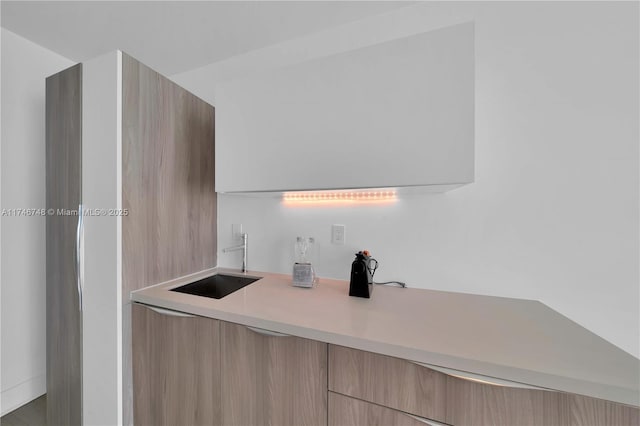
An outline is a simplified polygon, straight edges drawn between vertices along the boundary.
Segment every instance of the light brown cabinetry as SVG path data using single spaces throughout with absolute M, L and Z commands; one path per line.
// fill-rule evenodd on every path
M 150 425 L 154 426 L 169 425 L 197 425 L 210 426 L 221 425 L 220 396 L 220 321 L 212 319 L 159 310 L 135 303 L 132 308 L 133 342 L 134 420 L 135 425 Z
M 329 390 L 395 409 L 413 413 L 417 415 L 438 420 L 444 421 L 446 417 L 446 377 L 440 373 L 422 368 L 415 364 L 399 359 L 333 345 L 329 345 L 329 377 L 328 382 Z
M 329 345 L 329 390 L 338 393 L 422 417 L 453 425 L 506 425 L 546 425 L 581 426 L 585 425 L 602 426 L 637 426 L 639 418 L 637 408 L 592 398 L 548 390 L 524 388 L 517 385 L 484 383 L 441 372 L 423 365 L 400 359 L 368 352 L 333 345 Z M 333 424 L 352 424 L 350 419 L 358 410 L 341 408 L 338 413 L 333 412 L 330 404 L 330 418 Z M 346 413 L 344 419 L 338 418 L 339 413 Z M 370 416 L 373 409 L 368 407 L 366 411 Z
M 122 54 L 123 93 L 122 142 L 122 191 L 123 207 L 129 214 L 122 219 L 123 261 L 123 298 L 127 303 L 131 291 L 214 267 L 216 263 L 216 235 L 215 150 L 215 114 L 214 107 L 128 55 Z
M 216 194 L 214 189 L 215 131 L 215 112 L 213 107 L 165 77 L 126 54 L 122 54 L 122 207 L 128 214 L 122 217 L 122 296 L 123 312 L 130 313 L 129 296 L 131 291 L 214 267 L 216 263 Z M 125 314 L 122 321 L 123 335 L 123 370 L 125 389 L 131 389 L 130 341 L 130 316 Z M 124 424 L 131 424 L 131 395 L 125 392 L 123 404 Z
M 77 263 L 77 237 L 78 215 L 46 215 L 46 261 L 47 283 L 46 295 L 47 307 L 46 315 L 47 338 L 47 420 L 49 425 L 82 425 L 82 322 L 81 299 Z M 46 82 L 46 209 L 75 211 L 82 202 L 82 63 L 49 77 Z
M 561 411 L 561 417 L 563 424 L 571 426 L 590 426 L 595 425 L 599 426 L 603 425 L 620 426 L 635 426 L 640 425 L 640 410 L 637 408 L 604 400 L 573 394 L 562 394 L 560 407 Z
M 329 391 L 329 397 L 328 426 L 423 426 L 427 425 L 434 426 L 446 425 L 379 405 L 346 396 Z
M 221 322 L 222 390 L 222 423 L 226 426 L 278 425 L 284 426 L 327 425 L 327 344 L 316 341 L 275 333 L 226 322 Z
M 108 424 L 130 424 L 132 415 L 130 291 L 216 267 L 216 221 L 214 108 L 128 55 L 115 51 L 82 63 L 49 77 L 46 84 L 46 144 L 47 208 L 55 213 L 47 215 L 47 379 L 48 421 L 50 425 Z
M 433 425 L 474 426 L 502 425 L 507 426 L 636 426 L 640 423 L 639 408 L 603 400 L 525 385 L 320 342 L 256 328 L 135 304 L 133 308 L 134 421 L 136 425 L 201 425 L 252 426 L 256 425 L 403 426 Z
M 443 421 L 455 425 L 502 425 L 506 426 L 511 425 L 533 426 L 540 425 L 550 426 L 563 424 L 559 416 L 559 400 L 560 394 L 557 392 L 538 389 L 526 389 L 495 384 L 480 383 L 438 373 L 446 377 L 446 383 L 447 413 Z

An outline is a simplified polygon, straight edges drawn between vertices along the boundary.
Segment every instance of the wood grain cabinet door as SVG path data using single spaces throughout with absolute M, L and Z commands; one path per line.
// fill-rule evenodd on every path
M 490 425 L 519 426 L 539 425 L 550 426 L 559 425 L 559 393 L 535 389 L 526 389 L 475 382 L 450 375 L 411 361 L 338 346 L 329 345 L 329 390 L 447 424 L 471 426 L 476 425 L 486 426 Z
M 329 392 L 328 425 L 331 426 L 446 426 L 448 425 L 428 419 L 422 418 L 375 404 L 331 392 Z
M 136 304 L 132 305 L 133 344 L 134 420 L 134 424 L 140 426 L 185 425 L 194 426 L 198 425 L 211 426 L 221 425 L 220 410 L 220 380 L 219 321 L 212 319 L 171 312 Z
M 82 328 L 81 287 L 78 278 L 78 232 L 79 216 L 58 214 L 46 216 L 46 282 L 47 412 L 47 422 L 50 426 L 63 425 L 82 425 Z M 82 65 L 78 64 L 46 79 L 46 209 L 77 211 L 82 200 Z
M 548 390 L 520 388 L 502 384 L 481 383 L 452 376 L 447 376 L 447 414 L 444 422 L 454 425 L 477 426 L 493 425 L 498 426 L 558 426 L 563 424 L 559 416 L 560 393 Z
M 329 390 L 387 407 L 443 422 L 446 420 L 446 387 L 447 383 L 446 376 L 433 370 L 427 369 L 405 360 L 335 345 L 329 345 L 329 377 L 328 382 Z
M 222 321 L 221 328 L 222 372 L 222 417 L 224 426 L 255 426 L 259 425 L 288 426 L 312 426 L 327 425 L 327 344 L 298 337 L 288 336 Z
M 334 409 L 347 419 L 343 424 L 378 424 L 382 420 L 390 424 L 404 424 L 410 420 L 375 407 L 382 406 L 451 425 L 464 426 L 638 426 L 640 419 L 638 408 L 593 398 L 535 387 L 419 363 L 329 344 L 329 390 L 376 404 L 373 408 L 354 402 L 347 402 L 330 397 L 330 424 L 339 425 Z
M 123 97 L 122 112 L 122 203 L 128 214 L 122 217 L 123 299 L 127 302 L 131 291 L 207 269 L 216 266 L 217 238 L 217 196 L 215 192 L 215 108 L 127 54 L 122 54 Z
M 561 399 L 561 417 L 563 425 L 572 426 L 636 426 L 640 425 L 640 409 L 637 407 L 633 407 L 604 400 L 573 394 L 562 394 Z

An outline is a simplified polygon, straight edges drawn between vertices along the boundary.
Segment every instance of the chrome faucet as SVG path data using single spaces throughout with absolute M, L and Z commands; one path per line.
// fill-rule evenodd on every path
M 242 233 L 241 236 L 243 242 L 239 245 L 230 247 L 223 249 L 223 253 L 231 252 L 232 251 L 243 250 L 243 260 L 241 272 L 247 272 L 247 260 L 248 238 L 248 233 Z

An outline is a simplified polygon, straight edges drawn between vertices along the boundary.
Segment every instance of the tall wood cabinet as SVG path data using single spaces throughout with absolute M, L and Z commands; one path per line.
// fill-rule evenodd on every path
M 47 380 L 47 416 L 51 425 L 76 425 L 81 423 L 82 413 L 82 313 L 80 309 L 79 275 L 77 253 L 78 216 L 60 214 L 46 216 L 46 265 L 47 279 L 46 296 L 47 310 L 46 314 Z M 78 64 L 47 79 L 46 86 L 46 208 L 57 210 L 77 210 L 82 198 L 82 164 L 81 160 L 82 152 L 82 65 Z
M 216 266 L 216 195 L 214 189 L 214 108 L 161 75 L 118 50 L 78 65 L 47 78 L 46 139 L 47 209 L 47 362 L 48 425 L 108 424 L 131 424 L 133 420 L 131 366 L 131 316 L 130 291 Z

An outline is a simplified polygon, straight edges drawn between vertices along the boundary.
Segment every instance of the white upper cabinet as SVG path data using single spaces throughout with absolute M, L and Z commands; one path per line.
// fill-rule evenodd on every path
M 458 185 L 472 182 L 474 178 L 474 25 L 469 23 L 420 34 L 294 65 L 247 78 L 229 81 L 216 86 L 216 191 L 221 192 L 239 192 L 392 187 L 439 185 L 443 190 Z

